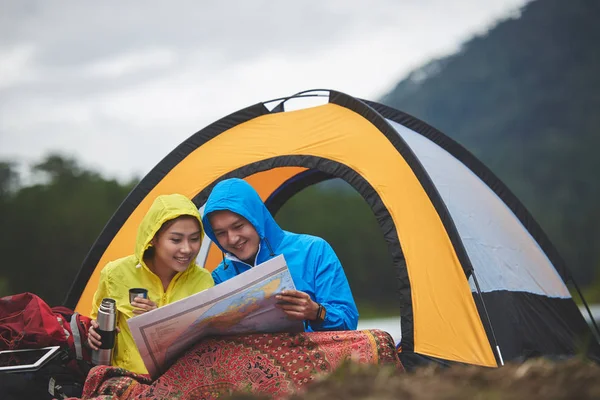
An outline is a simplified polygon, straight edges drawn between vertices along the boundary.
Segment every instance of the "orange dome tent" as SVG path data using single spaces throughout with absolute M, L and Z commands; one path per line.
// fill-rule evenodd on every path
M 378 103 L 358 99 L 336 91 L 315 91 L 250 106 L 221 119 L 192 135 L 163 159 L 131 192 L 108 223 L 85 259 L 66 299 L 66 305 L 88 315 L 101 268 L 110 261 L 131 253 L 138 224 L 155 197 L 161 194 L 177 192 L 188 196 L 201 210 L 213 186 L 220 180 L 235 177 L 246 179 L 259 193 L 273 214 L 293 195 L 309 185 L 331 178 L 342 178 L 361 194 L 373 211 L 382 229 L 397 273 L 400 290 L 402 337 L 402 354 L 486 366 L 497 366 L 508 360 L 534 354 L 559 355 L 576 354 L 586 338 L 590 355 L 600 358 L 600 349 L 565 285 L 569 275 L 562 260 L 544 233 L 510 190 L 476 158 L 450 138 L 416 118 Z M 216 247 L 207 238 L 199 256 L 199 264 L 211 271 L 222 258 Z M 326 104 L 290 111 L 285 110 L 289 99 L 315 95 L 326 96 Z

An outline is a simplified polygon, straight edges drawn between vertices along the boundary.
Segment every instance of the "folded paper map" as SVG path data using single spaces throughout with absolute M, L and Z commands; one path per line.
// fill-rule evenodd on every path
M 288 319 L 283 311 L 275 307 L 276 302 L 275 295 L 284 290 L 296 290 L 283 255 L 279 255 L 233 278 L 206 290 L 157 309 L 129 319 L 128 324 L 146 367 L 152 377 L 157 377 L 189 347 L 205 336 L 276 332 L 296 332 L 303 331 L 303 321 L 293 321 Z

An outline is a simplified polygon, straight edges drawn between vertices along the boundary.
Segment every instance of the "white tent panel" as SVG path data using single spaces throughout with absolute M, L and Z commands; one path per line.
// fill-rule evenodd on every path
M 546 255 L 515 215 L 497 195 L 478 177 L 468 168 L 448 152 L 425 137 L 393 121 L 388 120 L 417 156 L 435 185 L 448 209 L 475 270 L 480 287 L 483 292 L 502 290 L 526 292 L 552 297 L 565 298 L 571 297 L 566 286 Z
M 209 252 L 210 246 L 212 242 L 208 236 L 204 235 L 201 245 L 200 250 L 196 259 L 196 264 L 201 267 L 204 267 Z M 204 216 L 204 212 L 205 204 L 199 208 L 199 212 L 202 218 Z

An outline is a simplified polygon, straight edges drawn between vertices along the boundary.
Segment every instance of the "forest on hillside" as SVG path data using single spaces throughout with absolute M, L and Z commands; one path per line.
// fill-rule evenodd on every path
M 457 141 L 481 160 L 516 194 L 550 238 L 578 282 L 587 285 L 597 276 L 600 268 L 600 182 L 596 175 L 600 168 L 596 145 L 600 145 L 600 51 L 597 43 L 600 38 L 600 2 L 593 0 L 535 0 L 523 7 L 520 14 L 498 23 L 493 29 L 465 43 L 458 53 L 431 62 L 412 73 L 380 100 L 384 103 L 408 113 L 430 124 Z

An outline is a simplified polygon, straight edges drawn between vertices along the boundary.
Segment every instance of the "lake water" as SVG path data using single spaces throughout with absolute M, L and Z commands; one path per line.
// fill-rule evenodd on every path
M 368 329 L 379 329 L 390 333 L 393 338 L 395 343 L 399 342 L 401 338 L 401 332 L 400 317 L 391 317 L 389 318 L 359 320 L 358 327 L 359 330 Z M 600 304 L 589 305 L 596 324 L 600 324 Z M 591 320 L 584 306 L 580 307 L 581 313 L 589 324 Z

